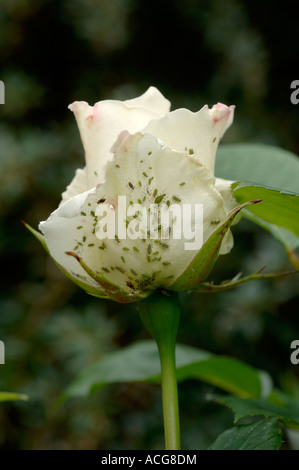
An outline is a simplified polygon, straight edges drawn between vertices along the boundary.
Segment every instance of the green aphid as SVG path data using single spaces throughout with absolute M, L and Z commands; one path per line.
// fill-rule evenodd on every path
M 120 267 L 119 266 L 115 266 L 115 270 L 116 268 L 119 272 L 124 273 L 126 272 Z
M 166 194 L 161 194 L 163 195 L 160 195 L 156 197 L 154 202 L 157 204 L 161 203 L 164 198 Z
M 169 245 L 167 243 L 163 242 L 160 243 L 161 247 L 165 248 L 169 248 Z

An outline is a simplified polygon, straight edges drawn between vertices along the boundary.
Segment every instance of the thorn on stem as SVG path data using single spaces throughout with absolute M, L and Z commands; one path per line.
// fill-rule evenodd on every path
M 261 268 L 257 271 L 256 275 L 257 274 L 261 274 L 260 273 L 265 270 L 266 266 L 265 266 Z

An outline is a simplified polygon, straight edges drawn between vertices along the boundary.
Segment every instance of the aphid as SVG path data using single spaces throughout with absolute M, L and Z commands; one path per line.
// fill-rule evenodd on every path
M 126 282 L 127 286 L 132 289 L 135 290 L 135 288 L 133 284 L 131 282 L 127 281 Z

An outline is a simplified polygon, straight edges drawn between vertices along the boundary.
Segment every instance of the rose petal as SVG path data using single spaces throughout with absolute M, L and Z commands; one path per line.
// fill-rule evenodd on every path
M 220 194 L 223 200 L 224 208 L 227 215 L 233 209 L 238 206 L 238 202 L 234 198 L 231 191 L 231 184 L 234 182 L 232 181 L 219 178 L 216 178 L 215 185 L 216 189 Z M 225 236 L 221 245 L 220 252 L 219 254 L 222 255 L 229 253 L 233 246 L 234 242 L 232 232 L 228 231 Z M 243 214 L 239 213 L 232 223 L 233 226 L 239 221 Z
M 107 100 L 96 103 L 93 107 L 84 102 L 75 102 L 68 107 L 73 111 L 76 118 L 85 152 L 88 186 L 90 188 L 103 181 L 105 177 L 104 167 L 107 161 L 112 159 L 111 147 L 120 133 L 124 130 L 134 133 L 143 128 L 152 119 L 159 118 L 169 106 L 169 102 L 162 97 L 157 90 L 153 88 L 148 90 L 145 94 L 138 98 L 124 102 L 112 100 Z
M 97 283 L 89 276 L 85 272 L 75 259 L 67 255 L 66 252 L 76 247 L 82 236 L 80 227 L 83 223 L 81 219 L 88 220 L 80 214 L 82 205 L 90 193 L 90 190 L 81 194 L 75 196 L 68 200 L 52 213 L 49 218 L 45 221 L 40 222 L 39 227 L 40 231 L 44 234 L 46 244 L 49 250 L 50 254 L 61 266 L 67 270 L 69 274 L 76 277 L 77 279 L 82 280 L 92 287 L 98 287 Z
M 223 199 L 224 203 L 224 207 L 226 211 L 227 214 L 235 207 L 239 204 L 238 203 L 233 196 L 232 189 L 231 191 L 231 186 L 233 183 L 233 181 L 227 180 L 221 178 L 216 178 L 215 185 L 215 186 L 217 190 L 221 195 Z
M 151 121 L 143 130 L 144 133 L 150 133 L 156 136 L 171 148 L 179 152 L 184 152 L 192 154 L 207 168 L 214 173 L 214 169 L 216 152 L 220 139 L 231 124 L 233 120 L 234 105 L 229 107 L 220 103 L 209 109 L 207 105 L 203 107 L 200 111 L 194 113 L 186 109 L 179 109 L 167 114 L 163 117 L 159 119 Z
M 86 170 L 85 168 L 83 169 L 77 169 L 75 175 L 75 176 L 64 192 L 62 194 L 62 199 L 61 204 L 65 202 L 71 198 L 88 190 L 87 177 Z
M 165 98 L 160 91 L 156 88 L 151 86 L 144 94 L 139 97 L 132 99 L 124 101 L 125 104 L 129 107 L 142 107 L 155 112 L 162 116 L 170 111 L 170 101 Z

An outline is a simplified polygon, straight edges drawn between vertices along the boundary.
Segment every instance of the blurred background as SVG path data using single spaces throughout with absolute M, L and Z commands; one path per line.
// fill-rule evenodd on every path
M 123 305 L 91 298 L 65 278 L 20 221 L 25 220 L 34 227 L 58 206 L 61 193 L 72 179 L 75 169 L 84 166 L 84 155 L 75 120 L 66 107 L 74 100 L 85 100 L 91 104 L 102 99 L 127 99 L 140 95 L 151 85 L 157 86 L 172 103 L 172 108 L 187 107 L 194 111 L 217 102 L 236 105 L 235 122 L 223 142 L 259 142 L 276 145 L 299 154 L 299 108 L 290 103 L 290 82 L 299 78 L 298 19 L 298 2 L 288 0 L 276 4 L 271 1 L 206 0 L 0 0 L 0 78 L 5 84 L 5 105 L 0 105 L 0 236 L 1 262 L 0 311 L 0 339 L 6 344 L 6 364 L 0 367 L 0 390 L 27 393 L 31 401 L 0 404 L 0 449 L 163 449 L 162 415 L 159 386 L 136 384 L 112 385 L 90 398 L 70 401 L 57 410 L 53 405 L 65 388 L 82 368 L 111 351 L 148 337 L 137 315 L 135 305 Z M 299 366 L 290 364 L 290 342 L 299 338 L 299 301 L 298 278 L 294 277 L 272 282 L 253 282 L 223 294 L 181 295 L 182 315 L 178 341 L 220 354 L 230 355 L 269 372 L 277 386 L 296 395 Z M 212 386 L 190 380 L 179 385 L 183 448 L 205 449 L 223 430 L 232 425 L 233 414 L 205 398 L 217 392 Z M 231 254 L 219 259 L 212 276 L 215 281 L 227 279 L 242 271 L 246 275 L 266 265 L 272 272 L 292 268 L 282 247 L 265 232 L 248 222 L 242 221 L 234 227 L 235 245 Z

